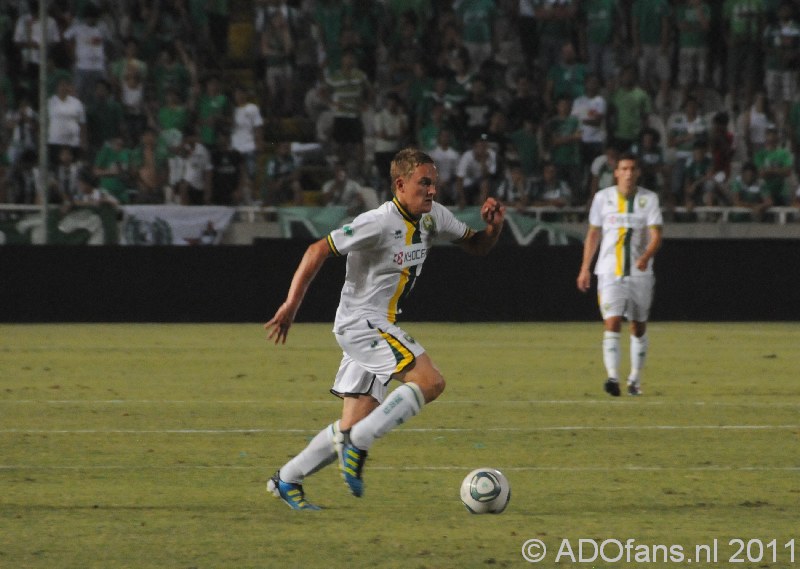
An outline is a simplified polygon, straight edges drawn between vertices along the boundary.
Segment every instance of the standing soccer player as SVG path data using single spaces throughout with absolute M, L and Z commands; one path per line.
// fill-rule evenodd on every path
M 623 316 L 630 321 L 630 347 L 631 369 L 628 378 L 628 394 L 641 395 L 640 375 L 645 362 L 648 346 L 646 327 L 654 289 L 653 258 L 661 245 L 663 220 L 657 193 L 637 186 L 640 171 L 636 156 L 626 152 L 619 157 L 614 173 L 617 184 L 598 191 L 593 198 L 589 215 L 589 228 L 585 238 L 582 263 L 577 280 L 578 289 L 585 293 L 591 285 L 590 266 L 599 248 L 599 253 L 594 272 L 598 277 L 598 302 L 604 323 L 603 360 L 608 375 L 603 389 L 612 396 L 619 396 L 620 338 Z
M 444 378 L 423 347 L 395 323 L 400 310 L 399 304 L 410 294 L 435 238 L 453 241 L 470 254 L 484 255 L 495 245 L 502 229 L 506 207 L 489 197 L 480 208 L 486 228 L 477 232 L 455 218 L 449 210 L 435 201 L 438 177 L 437 170 L 429 155 L 414 149 L 404 149 L 396 154 L 391 164 L 393 198 L 376 209 L 361 214 L 348 224 L 309 246 L 294 275 L 287 298 L 270 321 L 265 324 L 269 340 L 284 343 L 307 289 L 325 260 L 331 256 L 347 256 L 346 274 L 332 332 L 344 352 L 331 392 L 344 400 L 341 418 L 321 430 L 306 448 L 277 471 L 267 484 L 267 490 L 296 510 L 319 510 L 305 499 L 302 483 L 305 477 L 338 459 L 341 473 L 352 494 L 359 498 L 363 493 L 362 471 L 370 448 L 375 440 L 419 413 L 423 405 L 436 399 L 445 389 Z M 403 383 L 387 396 L 387 386 L 393 378 Z

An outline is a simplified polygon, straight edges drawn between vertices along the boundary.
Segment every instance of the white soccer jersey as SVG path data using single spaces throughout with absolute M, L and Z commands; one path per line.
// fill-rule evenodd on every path
M 652 258 L 644 272 L 635 267 L 636 260 L 644 253 L 649 241 L 649 227 L 662 226 L 663 222 L 658 196 L 655 192 L 639 187 L 630 198 L 626 198 L 619 193 L 616 186 L 611 186 L 597 192 L 592 202 L 589 215 L 590 225 L 601 229 L 602 235 L 599 249 L 599 253 L 594 272 L 599 275 L 613 275 L 617 277 L 652 274 Z
M 419 220 L 414 220 L 395 198 L 373 210 L 361 214 L 350 223 L 329 233 L 327 240 L 331 252 L 336 256 L 347 255 L 346 275 L 334 324 L 334 331 L 340 333 L 350 324 L 371 318 L 377 322 L 394 323 L 400 311 L 399 304 L 408 296 L 421 272 L 422 265 L 435 239 L 458 241 L 470 237 L 474 231 L 440 204 L 434 203 L 430 213 L 423 214 Z

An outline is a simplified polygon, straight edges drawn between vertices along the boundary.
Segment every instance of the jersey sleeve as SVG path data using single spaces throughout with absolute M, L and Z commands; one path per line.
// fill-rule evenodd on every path
M 603 193 L 602 191 L 598 191 L 593 198 L 590 208 L 589 215 L 589 225 L 596 227 L 602 227 L 603 223 L 602 212 L 602 197 Z
M 464 222 L 455 217 L 451 211 L 445 207 L 435 203 L 435 211 L 439 238 L 448 241 L 461 241 L 467 239 L 476 232 Z
M 382 232 L 382 225 L 377 217 L 371 212 L 367 212 L 356 217 L 352 222 L 330 232 L 327 237 L 327 242 L 332 254 L 336 256 L 345 255 L 352 251 L 358 251 L 377 247 L 380 243 Z
M 663 217 L 659 201 L 658 195 L 653 192 L 652 195 L 652 200 L 653 202 L 647 217 L 647 227 L 662 226 L 663 224 Z

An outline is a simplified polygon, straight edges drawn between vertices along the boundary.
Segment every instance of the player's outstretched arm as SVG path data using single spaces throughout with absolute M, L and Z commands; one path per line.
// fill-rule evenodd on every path
M 500 202 L 489 196 L 481 207 L 481 216 L 486 225 L 485 229 L 475 233 L 469 238 L 461 242 L 460 245 L 464 250 L 473 255 L 486 255 L 496 243 L 501 233 L 504 222 L 506 207 Z
M 289 330 L 310 284 L 329 255 L 330 251 L 326 237 L 309 246 L 294 274 L 286 300 L 278 309 L 272 319 L 263 326 L 268 333 L 267 340 L 274 340 L 275 344 L 285 343 Z

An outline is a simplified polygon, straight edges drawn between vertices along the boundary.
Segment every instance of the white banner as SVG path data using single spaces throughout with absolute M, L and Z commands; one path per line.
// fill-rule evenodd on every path
M 230 224 L 235 213 L 235 208 L 222 206 L 144 205 L 142 206 L 121 206 L 124 215 L 120 232 L 120 243 L 126 245 L 214 245 L 220 243 L 224 232 Z

